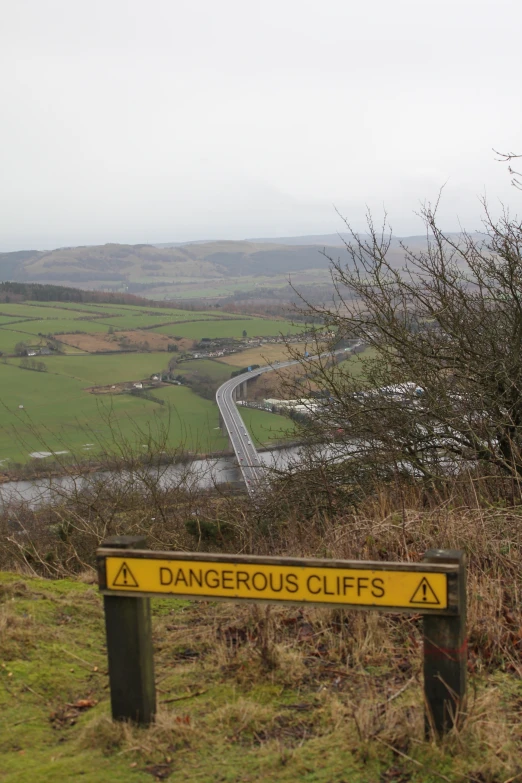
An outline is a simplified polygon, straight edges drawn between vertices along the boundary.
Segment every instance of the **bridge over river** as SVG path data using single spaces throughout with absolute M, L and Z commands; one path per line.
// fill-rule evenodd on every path
M 264 373 L 284 368 L 299 363 L 299 360 L 289 360 L 258 368 L 235 377 L 227 381 L 217 390 L 216 399 L 220 413 L 220 423 L 226 429 L 250 496 L 254 496 L 259 490 L 265 475 L 265 468 L 260 462 L 256 448 L 252 442 L 251 437 L 241 417 L 235 401 L 239 395 L 246 398 L 246 388 L 248 381 L 253 379 Z M 332 357 L 352 351 L 361 344 L 357 343 L 349 349 L 343 349 L 310 357 L 310 361 L 324 357 Z

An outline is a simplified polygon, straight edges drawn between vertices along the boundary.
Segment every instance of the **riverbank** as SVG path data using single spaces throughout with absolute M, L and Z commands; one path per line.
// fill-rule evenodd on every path
M 0 468 L 0 485 L 11 482 L 32 481 L 64 477 L 73 475 L 80 476 L 124 469 L 128 466 L 122 461 L 107 459 L 102 460 L 89 459 L 78 461 L 68 461 L 64 459 L 50 465 L 41 463 L 28 463 L 24 465 L 18 465 L 12 469 Z M 175 465 L 186 465 L 193 462 L 212 461 L 235 458 L 235 452 L 231 449 L 211 452 L 176 452 L 175 454 L 139 455 L 135 459 L 137 464 L 144 467 Z M 258 453 L 269 453 L 296 448 L 302 445 L 301 441 L 294 439 L 286 441 L 277 442 L 272 445 L 257 448 Z

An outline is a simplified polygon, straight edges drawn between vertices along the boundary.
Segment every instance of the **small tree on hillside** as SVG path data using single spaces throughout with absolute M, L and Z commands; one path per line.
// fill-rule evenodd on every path
M 427 231 L 427 249 L 415 253 L 403 246 L 406 264 L 400 269 L 390 256 L 391 233 L 384 229 L 377 232 L 370 216 L 367 236 L 360 236 L 349 228 L 351 240 L 346 243 L 348 262 L 330 260 L 337 305 L 333 309 L 308 305 L 305 312 L 320 316 L 336 334 L 335 340 L 357 337 L 371 350 L 336 368 L 324 357 L 305 364 L 308 378 L 299 394 L 321 386 L 306 427 L 319 440 L 334 440 L 334 458 L 350 456 L 343 464 L 346 470 L 371 471 L 374 476 L 415 472 L 433 480 L 467 464 L 485 464 L 513 476 L 522 478 L 522 223 L 505 213 L 499 221 L 492 221 L 486 207 L 486 232 L 482 241 L 471 235 L 447 236 L 437 227 L 436 209 L 428 205 L 421 212 Z

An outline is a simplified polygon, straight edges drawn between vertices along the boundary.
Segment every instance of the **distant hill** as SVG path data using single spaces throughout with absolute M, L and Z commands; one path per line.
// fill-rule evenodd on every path
M 299 275 L 311 285 L 310 270 L 318 270 L 314 284 L 326 281 L 329 258 L 343 258 L 343 241 L 348 235 L 328 235 L 235 241 L 220 240 L 179 244 L 139 245 L 109 244 L 94 246 L 64 247 L 49 251 L 30 250 L 0 254 L 0 281 L 48 283 L 98 290 L 110 290 L 162 298 L 164 293 L 174 299 L 177 291 L 185 287 L 212 289 L 216 285 L 224 290 L 234 282 L 235 290 L 241 290 L 243 278 L 248 278 L 244 285 L 256 286 L 255 278 L 263 278 L 263 287 L 272 278 L 277 278 L 279 286 L 290 275 L 299 282 Z M 404 256 L 399 239 L 394 239 L 390 251 L 390 260 L 397 266 L 402 265 Z M 406 237 L 403 241 L 415 251 L 427 246 L 425 237 Z
M 216 241 L 171 247 L 158 247 L 151 245 L 132 245 L 108 244 L 101 246 L 90 246 L 61 248 L 50 251 L 26 251 L 0 254 L 0 280 L 10 280 L 22 282 L 54 282 L 64 284 L 89 284 L 93 287 L 104 287 L 108 283 L 170 282 L 184 278 L 218 279 L 241 275 L 249 276 L 283 274 L 306 269 L 327 268 L 328 263 L 322 254 L 323 247 L 317 246 L 290 246 L 242 241 Z M 333 253 L 337 253 L 337 248 L 332 248 Z

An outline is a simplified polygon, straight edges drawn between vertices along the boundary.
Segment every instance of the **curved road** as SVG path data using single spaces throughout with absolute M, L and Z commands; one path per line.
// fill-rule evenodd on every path
M 257 451 L 252 442 L 251 437 L 240 415 L 233 396 L 234 389 L 247 381 L 264 373 L 299 363 L 296 359 L 277 363 L 259 368 L 232 378 L 219 387 L 216 394 L 216 400 L 224 423 L 227 429 L 249 494 L 253 496 L 258 488 L 264 476 L 264 467 L 260 465 Z M 342 349 L 332 353 L 336 355 L 348 352 Z M 309 358 L 313 360 L 321 357 L 317 355 Z M 329 351 L 321 355 L 322 356 L 332 355 Z M 350 348 L 351 352 L 357 345 Z

